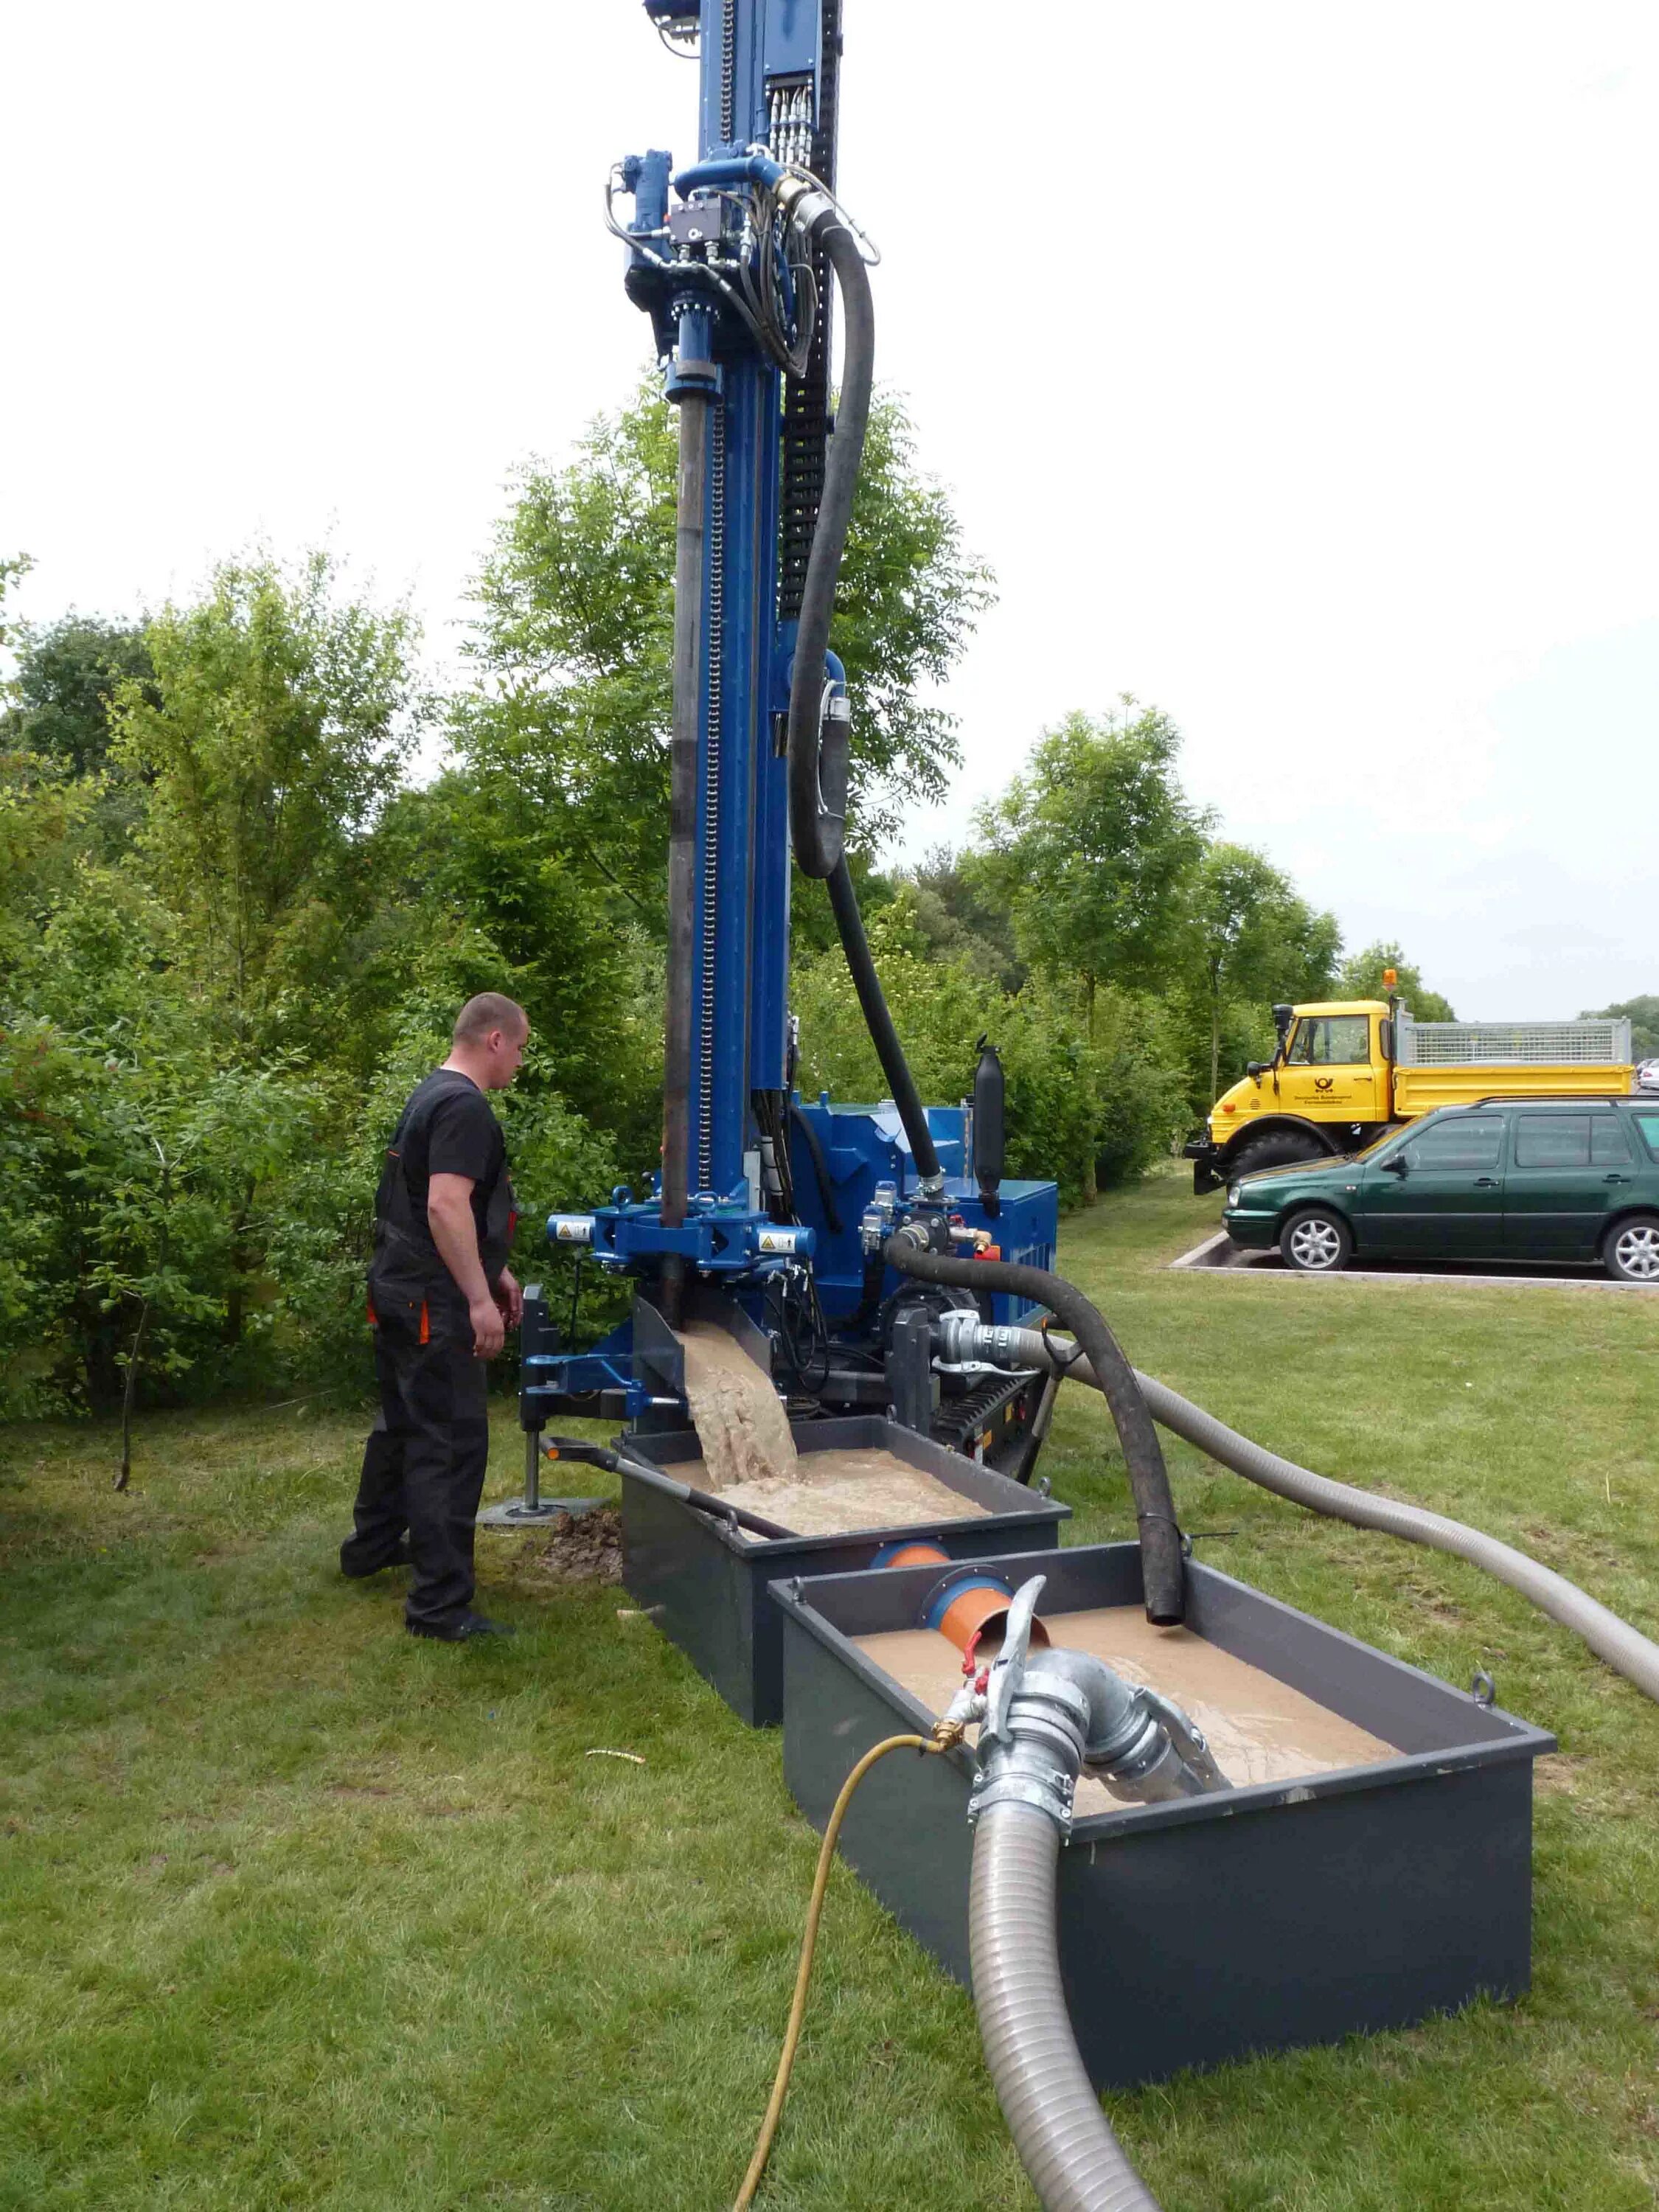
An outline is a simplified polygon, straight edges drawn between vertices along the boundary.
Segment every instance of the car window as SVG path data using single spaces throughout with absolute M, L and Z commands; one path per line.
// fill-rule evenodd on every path
M 1591 1115 L 1523 1115 L 1517 1117 L 1514 1163 L 1519 1168 L 1584 1168 L 1591 1164 Z
M 1369 1017 L 1360 1016 L 1304 1018 L 1298 1024 L 1287 1059 L 1290 1065 L 1346 1065 L 1368 1063 L 1370 1055 Z
M 1610 1166 L 1627 1164 L 1630 1157 L 1626 1136 L 1617 1115 L 1608 1114 L 1593 1117 L 1591 1127 L 1591 1165 Z
M 1659 1157 L 1659 1114 L 1638 1114 L 1635 1117 L 1644 1139 L 1651 1152 Z
M 1433 1123 L 1423 1129 L 1403 1146 L 1403 1156 L 1409 1169 L 1482 1171 L 1498 1167 L 1502 1153 L 1503 1122 L 1498 1115 L 1458 1116 L 1443 1122 Z

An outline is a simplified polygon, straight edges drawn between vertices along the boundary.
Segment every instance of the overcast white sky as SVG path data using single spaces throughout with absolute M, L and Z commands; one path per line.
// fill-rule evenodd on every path
M 1654 927 L 1659 792 L 1659 12 L 1650 0 L 1130 4 L 847 0 L 842 191 L 884 250 L 877 279 L 878 371 L 909 396 L 927 464 L 951 486 L 970 542 L 997 569 L 1001 597 L 951 687 L 968 762 L 951 807 L 911 823 L 908 849 L 960 835 L 1048 720 L 1132 690 L 1184 728 L 1188 787 L 1340 915 L 1350 943 L 1395 934 L 1465 1014 L 1547 1016 L 1659 988 Z M 477 0 L 471 8 L 302 0 L 281 9 L 150 0 L 32 3 L 7 11 L 3 137 L 7 331 L 0 357 L 0 548 L 35 556 L 22 611 L 123 612 L 192 586 L 210 561 L 262 533 L 287 552 L 325 535 L 389 596 L 411 592 L 436 660 L 453 655 L 463 593 L 515 459 L 562 453 L 589 416 L 625 396 L 647 348 L 598 210 L 607 162 L 653 144 L 692 153 L 695 70 L 662 52 L 634 0 Z

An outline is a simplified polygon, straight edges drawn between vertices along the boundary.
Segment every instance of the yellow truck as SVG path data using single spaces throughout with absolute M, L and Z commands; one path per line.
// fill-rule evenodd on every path
M 1271 1061 L 1250 1063 L 1246 1076 L 1216 1100 L 1205 1133 L 1186 1145 L 1197 1195 L 1260 1169 L 1358 1152 L 1398 1125 L 1440 1107 L 1504 1097 L 1626 1095 L 1635 1087 L 1630 1022 L 1609 1018 L 1530 1023 L 1414 1022 L 1405 1006 L 1392 999 L 1274 1006 L 1278 1046 Z

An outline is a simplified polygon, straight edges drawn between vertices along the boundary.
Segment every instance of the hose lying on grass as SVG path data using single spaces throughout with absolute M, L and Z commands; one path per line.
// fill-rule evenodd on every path
M 1136 1370 L 1135 1379 L 1154 1419 L 1234 1473 L 1310 1510 L 1464 1559 L 1511 1588 L 1582 1639 L 1590 1650 L 1650 1698 L 1659 1703 L 1659 1646 L 1563 1577 L 1495 1538 L 1442 1515 L 1319 1475 L 1255 1443 L 1166 1386 Z M 1000 1331 L 1000 1344 L 1017 1363 L 1098 1387 L 1087 1358 L 1064 1340 L 1032 1328 Z
M 819 1923 L 837 1838 L 848 1808 L 857 1786 L 872 1766 L 891 1752 L 909 1748 L 926 1755 L 944 1753 L 962 1739 L 962 1728 L 952 1722 L 940 1722 L 930 1737 L 902 1733 L 879 1741 L 856 1763 L 841 1789 L 825 1826 L 805 1928 L 793 1999 L 780 2061 L 757 2146 L 734 2204 L 734 2212 L 744 2212 L 753 2203 L 779 2124 L 801 2031 Z

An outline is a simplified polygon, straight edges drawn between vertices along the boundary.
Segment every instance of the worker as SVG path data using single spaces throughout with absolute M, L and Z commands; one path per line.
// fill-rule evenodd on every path
M 352 1534 L 341 1547 L 341 1571 L 356 1580 L 402 1563 L 412 1567 L 405 1626 L 416 1636 L 456 1643 L 515 1632 L 473 1611 L 475 1523 L 488 1458 L 487 1368 L 522 1316 L 522 1292 L 507 1265 L 515 1218 L 503 1135 L 487 1096 L 512 1084 L 529 1037 L 526 1015 L 511 998 L 488 992 L 469 999 L 456 1019 L 450 1056 L 414 1089 L 396 1128 L 378 1190 L 368 1294 L 381 1409 L 365 1448 Z

